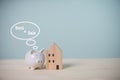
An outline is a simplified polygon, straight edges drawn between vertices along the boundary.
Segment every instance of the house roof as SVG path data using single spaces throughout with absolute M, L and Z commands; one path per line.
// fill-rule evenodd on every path
M 48 50 L 52 49 L 53 51 L 53 49 L 61 52 L 62 54 L 62 51 L 60 47 L 55 43 L 52 43 L 50 47 L 49 46 Z

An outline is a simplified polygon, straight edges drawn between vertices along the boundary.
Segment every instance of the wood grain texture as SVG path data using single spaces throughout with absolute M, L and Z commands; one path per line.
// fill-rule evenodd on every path
M 0 60 L 0 80 L 120 80 L 120 58 L 116 58 L 112 59 L 63 59 L 63 70 L 58 71 L 56 70 L 46 70 L 45 68 L 42 70 L 36 70 L 32 71 L 28 69 L 27 68 L 25 63 L 24 60 Z

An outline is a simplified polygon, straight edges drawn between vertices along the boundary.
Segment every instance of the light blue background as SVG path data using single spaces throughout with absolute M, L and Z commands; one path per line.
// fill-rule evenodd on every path
M 21 41 L 16 39 L 11 36 L 9 30 L 12 25 L 18 22 L 23 21 L 31 21 L 39 25 L 41 29 L 41 32 L 39 36 L 35 39 L 37 42 L 37 46 L 39 46 L 39 48 L 48 48 L 52 42 L 55 42 L 62 48 L 63 52 L 63 57 L 66 58 L 113 58 L 120 57 L 120 1 L 118 0 L 1 0 L 0 3 L 0 59 L 19 59 L 24 58 L 25 53 L 31 48 L 27 46 L 26 47 L 25 41 Z

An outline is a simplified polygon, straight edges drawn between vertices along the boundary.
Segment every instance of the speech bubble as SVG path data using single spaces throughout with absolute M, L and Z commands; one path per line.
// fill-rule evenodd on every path
M 26 40 L 26 45 L 31 46 L 33 46 L 33 49 L 38 49 L 38 46 L 34 46 L 36 45 L 36 41 L 33 39 L 36 38 L 40 33 L 40 27 L 36 24 L 32 22 L 28 21 L 23 21 L 19 22 L 13 25 L 10 29 L 10 34 L 15 38 L 19 40 Z
M 26 45 L 30 46 L 34 46 L 36 43 L 36 41 L 32 39 L 30 39 L 26 41 Z
M 36 38 L 40 33 L 40 27 L 36 24 L 32 22 L 28 21 L 21 21 L 23 22 L 19 22 L 13 25 L 10 29 L 10 34 L 15 38 L 19 40 L 27 40 Z

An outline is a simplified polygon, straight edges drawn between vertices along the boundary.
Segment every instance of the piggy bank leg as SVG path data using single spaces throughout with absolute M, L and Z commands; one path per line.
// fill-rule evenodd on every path
M 27 67 L 31 70 L 35 70 L 35 68 L 33 67 Z
M 39 67 L 39 69 L 42 69 L 42 67 Z
M 39 69 L 42 69 L 44 67 L 41 65 L 40 64 Z

